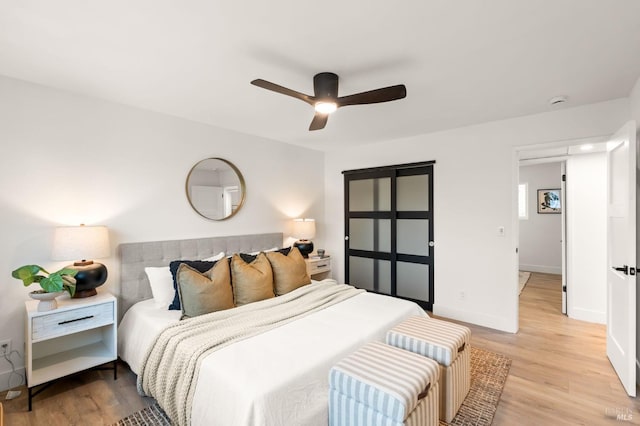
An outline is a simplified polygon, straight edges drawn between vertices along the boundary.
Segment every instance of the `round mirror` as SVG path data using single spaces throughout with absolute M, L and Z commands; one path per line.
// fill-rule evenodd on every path
M 207 219 L 216 220 L 225 220 L 236 214 L 242 206 L 245 196 L 245 184 L 243 176 L 233 164 L 226 160 L 219 158 L 208 158 L 199 162 L 190 170 L 186 182 L 186 193 L 190 204 L 196 212 Z

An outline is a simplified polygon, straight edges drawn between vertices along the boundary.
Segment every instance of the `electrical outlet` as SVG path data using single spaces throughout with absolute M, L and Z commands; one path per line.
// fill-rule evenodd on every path
M 7 355 L 11 352 L 11 339 L 8 339 L 4 340 L 0 340 L 0 356 Z
M 466 295 L 464 291 L 460 291 L 459 294 L 459 299 L 461 300 L 465 300 Z

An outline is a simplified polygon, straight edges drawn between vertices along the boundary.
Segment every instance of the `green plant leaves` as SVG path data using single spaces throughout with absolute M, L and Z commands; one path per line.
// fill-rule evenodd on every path
M 23 281 L 24 286 L 28 286 L 34 282 L 39 282 L 40 280 L 36 277 L 44 278 L 41 276 L 36 275 L 42 271 L 46 273 L 44 269 L 37 265 L 26 265 L 17 269 L 12 272 L 12 277 L 19 279 Z
M 39 283 L 42 289 L 46 292 L 56 292 L 64 290 L 68 291 L 73 298 L 76 287 L 74 278 L 78 271 L 70 268 L 64 268 L 56 272 L 50 273 L 38 265 L 25 265 L 12 272 L 12 277 L 23 281 L 24 286 L 28 286 L 35 282 Z M 40 271 L 49 276 L 39 275 Z
M 58 292 L 63 290 L 63 286 L 64 282 L 61 276 L 55 273 L 54 274 L 50 274 L 50 276 L 40 281 L 40 286 L 47 292 Z
M 79 272 L 78 270 L 69 268 L 64 268 L 54 273 L 62 276 L 63 275 L 67 275 L 73 277 Z

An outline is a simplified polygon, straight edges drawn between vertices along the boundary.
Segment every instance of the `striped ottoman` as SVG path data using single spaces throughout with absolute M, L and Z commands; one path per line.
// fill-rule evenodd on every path
M 431 318 L 414 316 L 409 318 L 389 331 L 386 336 L 387 344 L 425 356 L 438 362 L 440 366 L 439 386 L 440 392 L 440 419 L 446 422 L 451 422 L 465 398 L 470 388 L 470 344 L 471 332 L 469 328 L 456 324 Z
M 367 344 L 354 353 L 342 360 L 331 369 L 329 376 L 329 426 L 391 426 L 402 425 L 423 426 L 438 425 L 438 382 L 439 368 L 437 363 L 427 358 L 377 342 Z

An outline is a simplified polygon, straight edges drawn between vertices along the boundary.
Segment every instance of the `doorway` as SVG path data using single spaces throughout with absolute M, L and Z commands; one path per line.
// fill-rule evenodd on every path
M 561 278 L 557 281 L 562 284 L 559 291 L 561 298 L 558 305 L 562 314 L 566 314 L 566 235 L 565 218 L 566 204 L 564 183 L 566 160 L 551 159 L 539 160 L 521 160 L 519 170 L 519 287 L 520 296 L 532 273 L 552 274 Z
M 528 202 L 528 219 L 518 219 L 519 238 L 518 242 L 519 262 L 521 269 L 544 273 L 559 274 L 562 278 L 562 312 L 572 318 L 602 324 L 606 323 L 606 159 L 606 144 L 603 138 L 593 138 L 588 140 L 568 141 L 557 147 L 528 148 L 519 152 L 518 168 L 519 184 L 528 181 Z M 554 188 L 561 189 L 561 210 L 557 213 L 539 213 L 538 194 Z M 535 244 L 527 246 L 532 233 Z

